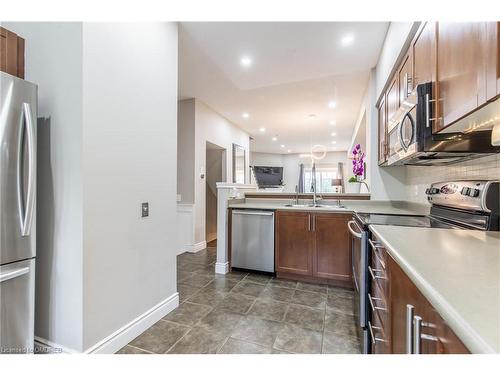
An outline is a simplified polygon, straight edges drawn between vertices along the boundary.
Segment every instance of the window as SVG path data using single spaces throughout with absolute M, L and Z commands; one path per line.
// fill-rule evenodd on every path
M 333 179 L 337 179 L 337 167 L 326 167 L 316 166 L 316 177 L 317 193 L 332 193 L 339 192 L 339 188 L 331 185 Z M 304 173 L 304 188 L 305 192 L 312 192 L 312 168 L 305 168 Z

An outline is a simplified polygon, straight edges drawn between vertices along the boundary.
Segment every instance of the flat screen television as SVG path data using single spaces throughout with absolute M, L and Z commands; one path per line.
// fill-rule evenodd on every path
M 259 188 L 274 187 L 278 187 L 283 185 L 283 167 L 259 166 L 253 166 L 254 175 L 257 182 Z

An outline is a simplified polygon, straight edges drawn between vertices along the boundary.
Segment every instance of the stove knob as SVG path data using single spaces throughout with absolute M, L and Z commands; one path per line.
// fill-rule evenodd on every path
M 430 193 L 430 188 L 428 188 L 425 190 L 425 194 L 429 195 Z
M 430 190 L 430 194 L 439 194 L 440 190 L 437 188 L 431 188 Z
M 468 189 L 467 187 L 463 187 L 461 190 L 461 194 L 463 195 L 467 195 L 467 191 Z
M 478 197 L 480 193 L 480 190 L 478 189 L 470 189 L 470 191 L 468 195 L 472 197 Z

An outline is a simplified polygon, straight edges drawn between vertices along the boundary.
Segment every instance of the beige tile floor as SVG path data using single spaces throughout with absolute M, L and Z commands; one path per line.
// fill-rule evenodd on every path
M 216 259 L 215 248 L 208 248 L 197 253 L 184 253 L 177 257 L 178 290 L 181 305 L 119 351 L 120 354 L 169 354 L 192 353 L 233 354 L 315 353 L 334 354 L 359 353 L 359 346 L 352 314 L 353 293 L 349 290 L 335 287 L 277 279 L 267 276 L 237 272 L 222 275 L 214 274 L 214 264 Z

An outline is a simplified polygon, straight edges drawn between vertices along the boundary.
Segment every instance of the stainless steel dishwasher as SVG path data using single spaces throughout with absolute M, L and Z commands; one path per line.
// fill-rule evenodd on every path
M 257 271 L 275 273 L 274 264 L 274 212 L 270 211 L 245 209 L 246 210 L 233 210 L 232 215 L 231 250 L 231 267 Z

